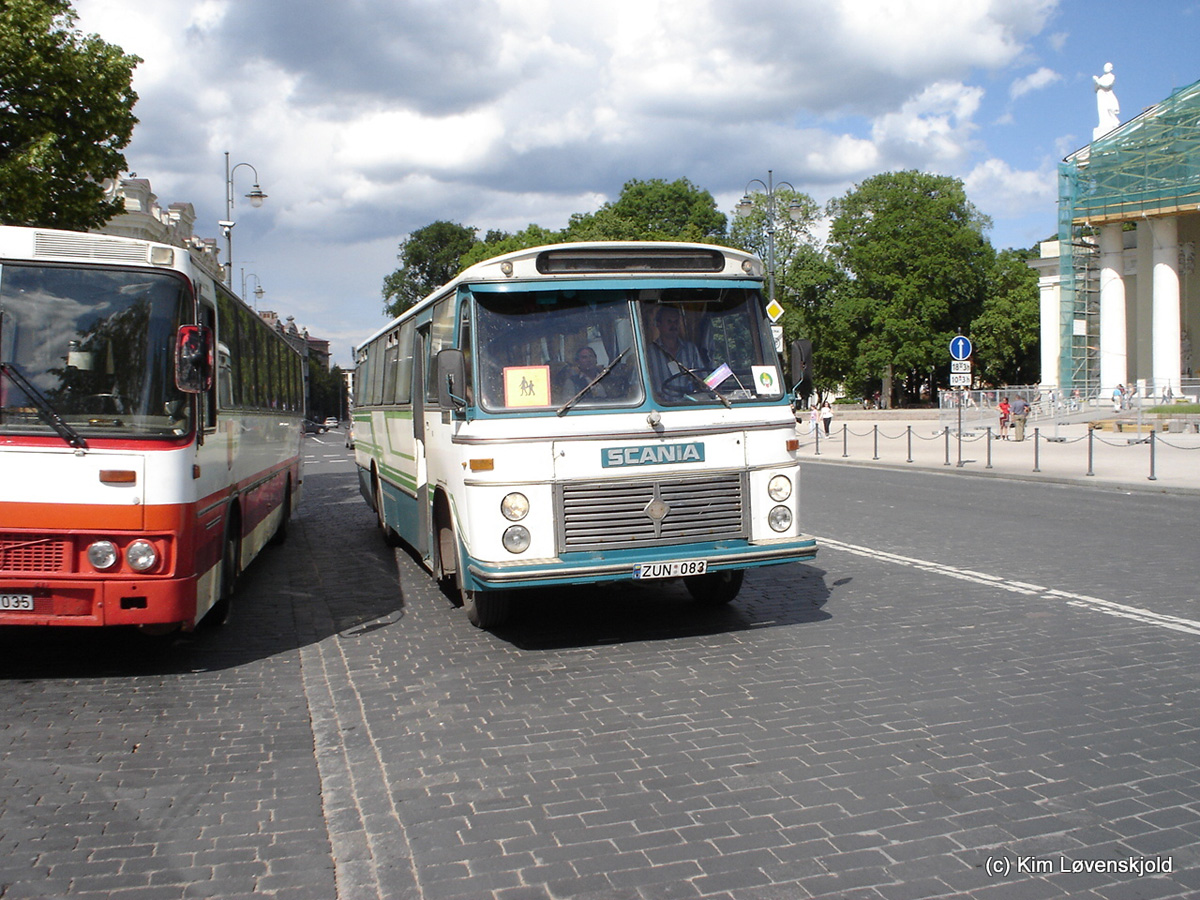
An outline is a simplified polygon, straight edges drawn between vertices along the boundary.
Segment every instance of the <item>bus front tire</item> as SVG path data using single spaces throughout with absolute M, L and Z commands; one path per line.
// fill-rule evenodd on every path
M 476 591 L 463 589 L 461 593 L 464 609 L 471 624 L 480 629 L 491 629 L 504 623 L 508 616 L 510 608 L 508 591 Z
M 232 616 L 233 597 L 240 568 L 240 524 L 235 514 L 228 519 L 223 544 L 220 581 L 220 596 L 206 617 L 210 624 L 221 626 L 228 624 Z
M 696 576 L 684 577 L 685 588 L 697 603 L 706 606 L 717 606 L 729 603 L 739 594 L 744 578 L 744 570 L 728 570 Z

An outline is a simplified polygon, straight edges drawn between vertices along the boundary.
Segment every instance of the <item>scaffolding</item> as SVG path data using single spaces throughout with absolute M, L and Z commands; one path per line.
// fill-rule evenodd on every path
M 1095 228 L 1108 223 L 1140 221 L 1143 217 L 1172 215 L 1200 210 L 1200 80 L 1173 92 L 1169 97 L 1067 157 L 1059 166 L 1058 236 L 1060 248 L 1060 345 L 1064 351 L 1060 360 L 1059 385 L 1065 390 L 1093 391 L 1099 388 L 1099 317 Z

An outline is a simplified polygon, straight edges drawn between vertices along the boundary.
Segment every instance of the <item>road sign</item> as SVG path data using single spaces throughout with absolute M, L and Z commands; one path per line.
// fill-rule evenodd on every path
M 770 321 L 775 324 L 785 311 L 784 307 L 776 300 L 772 299 L 766 307 L 766 311 Z
M 970 388 L 971 383 L 971 377 L 970 373 L 950 373 L 950 387 Z
M 970 374 L 972 370 L 972 362 L 969 360 L 951 360 L 950 372 L 957 374 L 965 373 Z
M 949 346 L 951 357 L 955 360 L 965 360 L 969 359 L 972 353 L 972 345 L 970 340 L 966 336 L 958 335 L 951 339 Z

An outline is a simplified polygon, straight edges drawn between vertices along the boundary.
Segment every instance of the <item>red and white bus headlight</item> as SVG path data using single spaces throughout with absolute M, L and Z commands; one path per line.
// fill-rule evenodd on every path
M 514 522 L 522 520 L 529 513 L 529 502 L 526 496 L 519 492 L 513 492 L 506 495 L 501 502 L 501 511 L 505 518 Z
M 768 513 L 768 522 L 771 528 L 777 532 L 784 532 L 791 526 L 793 518 L 791 510 L 784 506 L 776 506 Z
M 144 540 L 136 540 L 126 549 L 126 561 L 133 570 L 139 572 L 145 572 L 155 567 L 158 562 L 158 553 L 153 544 Z
M 792 485 L 790 479 L 780 473 L 772 477 L 769 482 L 767 487 L 768 493 L 772 500 L 778 503 L 785 501 L 790 497 L 792 490 Z
M 87 556 L 89 563 L 96 569 L 101 571 L 111 568 L 119 560 L 119 554 L 115 545 L 111 541 L 101 540 L 88 545 Z
M 518 525 L 514 525 L 505 530 L 502 537 L 502 542 L 506 550 L 511 553 L 518 554 L 523 552 L 529 548 L 531 539 L 528 529 L 523 526 Z

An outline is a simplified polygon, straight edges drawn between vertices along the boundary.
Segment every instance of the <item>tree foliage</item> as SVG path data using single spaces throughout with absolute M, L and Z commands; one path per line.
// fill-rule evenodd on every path
M 1004 250 L 997 255 L 991 274 L 982 310 L 972 323 L 970 333 L 974 345 L 975 375 L 990 384 L 1025 384 L 1037 381 L 1040 364 L 1040 296 L 1037 274 L 1026 262 L 1033 256 L 1032 251 Z
M 132 88 L 132 71 L 141 60 L 93 35 L 85 36 L 73 27 L 77 18 L 68 0 L 3 0 L 0 4 L 0 222 L 80 230 L 98 226 L 123 210 L 121 200 L 106 201 L 102 185 L 103 179 L 116 178 L 126 165 L 122 150 L 129 143 L 136 120 L 132 110 L 138 97 Z
M 992 268 L 993 250 L 983 233 L 989 221 L 972 206 L 959 179 L 911 171 L 877 174 L 830 203 L 831 224 L 829 249 L 832 259 L 852 276 L 843 281 L 833 297 L 841 324 L 859 336 L 855 362 L 846 379 L 865 388 L 878 378 L 887 396 L 893 393 L 892 375 L 898 379 L 908 400 L 914 400 L 930 372 L 948 367 L 947 343 L 960 328 L 965 330 L 982 308 Z
M 398 258 L 403 265 L 385 278 L 383 284 L 384 310 L 386 316 L 394 317 L 455 276 L 461 268 L 461 258 L 475 245 L 475 229 L 447 221 L 439 220 L 414 231 L 400 245 Z
M 724 237 L 727 221 L 725 215 L 717 209 L 715 201 L 709 192 L 694 185 L 685 177 L 670 182 L 658 178 L 644 181 L 634 179 L 626 182 L 617 200 L 604 205 L 594 213 L 572 215 L 562 240 L 571 241 L 622 240 L 666 240 L 707 242 Z

